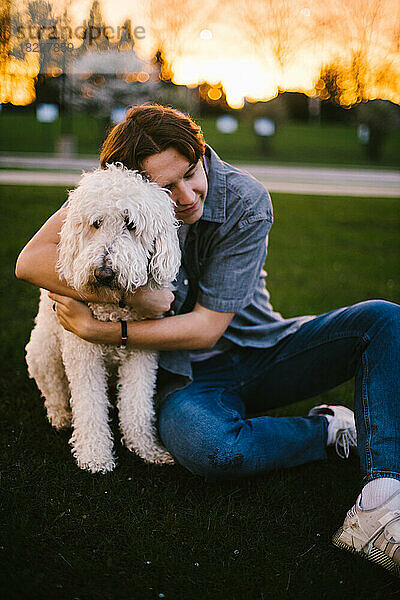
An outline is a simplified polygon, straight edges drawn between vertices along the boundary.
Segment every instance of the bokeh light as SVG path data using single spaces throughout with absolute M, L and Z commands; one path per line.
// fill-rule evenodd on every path
M 220 0 L 216 11 L 214 0 L 204 0 L 200 10 L 195 0 L 122 0 L 116 4 L 110 0 L 100 0 L 96 9 L 107 26 L 115 29 L 129 19 L 133 32 L 139 25 L 146 33 L 141 39 L 133 39 L 134 50 L 140 57 L 149 60 L 159 50 L 164 61 L 164 72 L 174 83 L 193 87 L 207 81 L 212 86 L 219 84 L 228 104 L 235 108 L 243 106 L 245 100 L 269 100 L 281 91 L 298 91 L 325 99 L 330 92 L 321 79 L 321 73 L 333 73 L 345 90 L 336 100 L 346 107 L 363 100 L 380 98 L 400 103 L 400 44 L 399 40 L 400 0 L 310 0 L 306 3 L 296 0 Z M 14 37 L 1 48 L 0 77 L 0 103 L 27 104 L 35 98 L 35 78 L 44 67 L 42 57 L 32 52 L 21 54 L 21 41 Z M 88 21 L 93 0 L 52 0 L 51 4 L 54 14 L 62 15 L 65 9 L 72 29 Z M 30 0 L 7 0 L 1 4 L 3 18 L 8 8 L 22 23 Z M 149 74 L 142 72 L 125 78 L 131 83 L 147 81 Z M 60 64 L 46 67 L 49 75 L 56 76 L 60 71 Z M 70 42 L 77 50 L 82 44 L 82 40 L 75 37 Z M 123 52 L 125 44 L 131 48 L 132 42 L 122 41 L 119 50 Z M 46 4 L 41 0 L 36 5 Z

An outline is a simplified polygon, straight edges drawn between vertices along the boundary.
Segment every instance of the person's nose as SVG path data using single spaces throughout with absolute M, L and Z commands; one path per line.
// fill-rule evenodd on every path
M 180 206 L 187 207 L 195 203 L 196 197 L 195 192 L 189 184 L 185 182 L 181 182 L 174 190 L 173 198 L 179 208 Z

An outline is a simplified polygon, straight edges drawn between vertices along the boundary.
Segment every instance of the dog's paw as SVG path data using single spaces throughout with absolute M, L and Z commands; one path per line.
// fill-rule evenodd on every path
M 49 415 L 48 413 L 48 419 L 52 426 L 58 430 L 69 428 L 71 427 L 72 417 L 71 413 L 67 411 L 62 411 L 64 412 L 59 412 L 55 414 Z
M 172 456 L 167 450 L 163 448 L 159 448 L 158 450 L 152 452 L 148 452 L 141 456 L 147 463 L 160 465 L 169 464 L 175 464 L 174 458 Z
M 93 474 L 98 473 L 104 474 L 115 469 L 116 463 L 115 459 L 111 458 L 107 460 L 89 459 L 84 460 L 79 458 L 76 458 L 78 466 L 82 469 L 88 471 Z
M 173 457 L 166 451 L 165 451 L 162 456 L 162 460 L 157 459 L 156 464 L 162 464 L 171 465 L 175 464 L 175 461 Z

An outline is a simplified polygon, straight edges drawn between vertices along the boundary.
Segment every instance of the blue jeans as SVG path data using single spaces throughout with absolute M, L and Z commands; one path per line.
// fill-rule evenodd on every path
M 278 417 L 262 416 L 247 418 L 246 414 L 255 414 L 315 396 L 355 377 L 354 406 L 361 468 L 366 482 L 379 477 L 400 478 L 400 306 L 386 301 L 372 300 L 323 314 L 304 324 L 294 333 L 287 336 L 271 349 L 237 348 L 193 365 L 194 380 L 190 385 L 167 396 L 159 410 L 159 431 L 163 443 L 181 465 L 208 480 L 246 476 L 326 458 L 327 419 L 321 416 L 303 417 Z

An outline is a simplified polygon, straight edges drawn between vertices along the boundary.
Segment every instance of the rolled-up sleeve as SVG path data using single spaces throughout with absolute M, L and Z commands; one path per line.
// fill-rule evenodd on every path
M 272 225 L 272 211 L 269 210 L 270 200 L 268 195 L 264 201 L 264 206 L 260 209 L 252 211 L 247 210 L 238 218 L 232 219 L 233 223 L 229 222 L 220 230 L 224 232 L 216 237 L 215 243 L 210 246 L 207 256 L 202 258 L 201 271 L 197 300 L 203 307 L 220 312 L 237 312 L 251 303 L 267 254 L 268 233 Z M 258 202 L 254 208 L 261 206 Z

